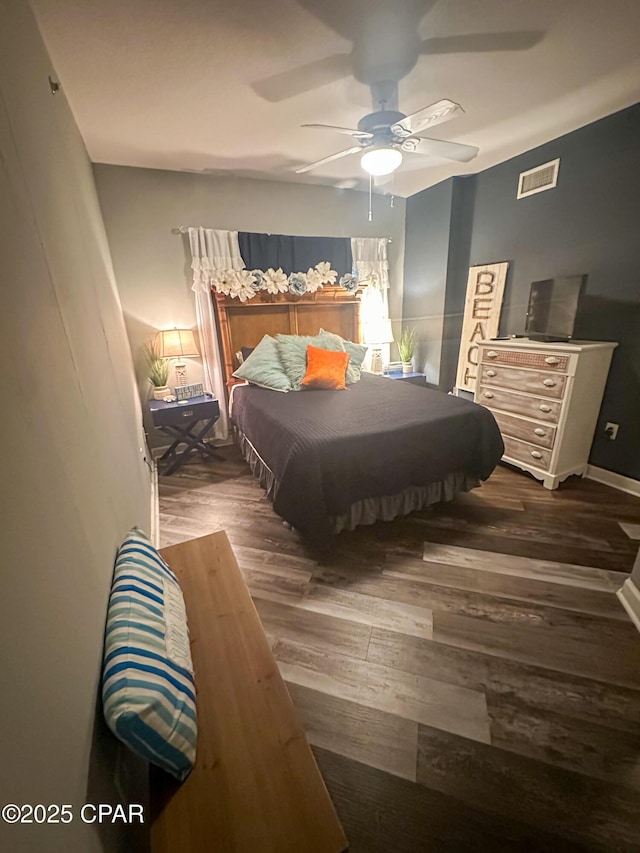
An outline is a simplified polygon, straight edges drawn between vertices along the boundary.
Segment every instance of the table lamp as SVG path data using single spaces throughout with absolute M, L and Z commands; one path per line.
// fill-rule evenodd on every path
M 392 343 L 394 341 L 391 322 L 389 319 L 382 319 L 377 321 L 365 323 L 363 327 L 363 342 L 372 348 L 370 370 L 371 373 L 380 375 L 383 373 L 382 350 L 383 345 Z
M 157 344 L 158 354 L 163 358 L 175 358 L 176 385 L 182 386 L 188 384 L 185 358 L 199 355 L 192 330 L 175 328 L 171 330 L 159 331 L 157 338 Z

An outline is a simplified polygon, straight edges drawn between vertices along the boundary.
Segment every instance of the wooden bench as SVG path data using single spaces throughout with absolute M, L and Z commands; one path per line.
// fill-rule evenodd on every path
M 163 549 L 161 553 L 179 579 L 185 598 L 197 692 L 198 736 L 196 767 L 181 786 L 155 767 L 151 774 L 151 850 L 155 853 L 301 853 L 340 853 L 347 848 L 347 841 L 276 664 L 257 613 L 225 533 L 219 532 Z

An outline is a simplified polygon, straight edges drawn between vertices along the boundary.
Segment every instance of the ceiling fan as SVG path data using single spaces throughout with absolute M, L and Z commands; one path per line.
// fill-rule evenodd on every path
M 368 86 L 383 80 L 399 81 L 408 75 L 422 57 L 449 54 L 479 54 L 489 52 L 526 51 L 538 44 L 545 35 L 542 31 L 528 30 L 501 32 L 465 33 L 422 38 L 420 34 L 422 20 L 428 15 L 439 0 L 331 0 L 291 0 L 352 46 L 350 51 L 332 54 L 253 82 L 252 87 L 259 96 L 273 102 L 281 101 L 351 76 Z M 456 18 L 453 14 L 452 25 L 456 26 Z
M 477 156 L 479 149 L 475 146 L 428 138 L 418 135 L 428 128 L 452 119 L 464 113 L 460 105 L 448 99 L 438 101 L 410 115 L 406 115 L 396 110 L 385 109 L 387 99 L 373 88 L 374 100 L 383 107 L 365 116 L 358 122 L 357 129 L 321 124 L 306 124 L 301 126 L 316 129 L 329 130 L 354 137 L 356 145 L 295 169 L 296 174 L 302 174 L 341 158 L 360 153 L 362 168 L 376 179 L 390 175 L 402 164 L 404 154 L 430 155 L 459 162 L 468 162 Z

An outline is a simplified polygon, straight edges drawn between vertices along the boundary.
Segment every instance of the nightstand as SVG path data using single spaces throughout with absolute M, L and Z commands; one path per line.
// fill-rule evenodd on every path
M 204 438 L 220 416 L 220 408 L 217 400 L 208 395 L 202 395 L 185 401 L 167 402 L 155 400 L 148 400 L 148 407 L 154 426 L 175 440 L 158 461 L 160 463 L 166 462 L 166 466 L 161 473 L 169 476 L 188 460 L 193 449 L 204 455 L 220 459 L 224 458 L 212 447 L 204 442 Z M 178 454 L 177 449 L 181 443 L 187 445 Z M 196 431 L 196 426 L 202 422 L 204 424 Z
M 423 387 L 427 386 L 425 374 L 417 372 L 405 373 L 401 371 L 391 371 L 393 372 L 384 373 L 383 376 L 390 379 L 403 381 Z

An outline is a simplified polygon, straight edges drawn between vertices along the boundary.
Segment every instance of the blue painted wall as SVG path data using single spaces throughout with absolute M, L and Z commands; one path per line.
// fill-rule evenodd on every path
M 468 265 L 508 260 L 510 264 L 500 325 L 501 334 L 523 333 L 530 282 L 550 277 L 584 273 L 589 274 L 583 314 L 576 332 L 576 338 L 618 341 L 590 457 L 591 464 L 640 480 L 640 104 L 589 125 L 476 175 L 466 184 L 443 212 L 440 224 L 427 219 L 435 214 L 434 205 L 427 202 L 439 188 L 434 187 L 407 200 L 407 236 L 405 269 L 413 272 L 409 287 L 412 311 L 419 312 L 415 249 L 416 239 L 408 239 L 424 228 L 444 236 L 449 251 L 445 274 L 445 312 L 440 387 L 449 388 L 455 383 L 460 317 L 463 310 Z M 561 161 L 557 188 L 523 199 L 516 198 L 519 173 L 559 157 Z M 603 428 L 606 420 L 621 424 L 616 442 L 607 441 Z
M 428 383 L 438 383 L 440 374 L 441 346 L 445 303 L 454 180 L 450 179 L 409 198 L 406 205 L 405 257 L 403 283 L 403 327 L 414 327 L 418 334 L 418 352 L 414 363 L 416 369 L 426 374 Z

